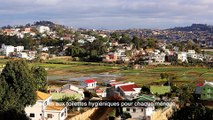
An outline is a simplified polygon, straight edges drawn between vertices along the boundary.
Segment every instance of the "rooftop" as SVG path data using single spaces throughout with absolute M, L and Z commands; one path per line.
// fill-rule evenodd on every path
M 155 101 L 155 98 L 152 96 L 147 95 L 143 94 L 144 95 L 140 95 L 137 100 L 137 101 L 144 102 L 150 101 L 151 102 Z
M 52 103 L 54 104 L 49 105 L 44 109 L 47 110 L 51 110 L 60 111 L 64 109 L 66 107 L 59 105 L 55 104 L 57 103 Z
M 37 100 L 44 100 L 48 99 L 51 95 L 40 91 L 36 91 Z
M 135 84 L 129 84 L 131 85 L 127 85 L 119 86 L 120 89 L 124 91 L 135 91 L 134 88 L 141 88 Z
M 213 87 L 213 82 L 211 82 L 205 81 L 204 85 L 208 84 L 209 85 Z
M 96 80 L 92 79 L 88 79 L 83 81 L 86 83 L 87 83 L 87 84 L 96 82 Z

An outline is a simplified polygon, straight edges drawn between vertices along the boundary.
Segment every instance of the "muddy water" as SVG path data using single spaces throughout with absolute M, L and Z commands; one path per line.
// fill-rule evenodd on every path
M 47 76 L 47 79 L 50 80 L 61 80 L 69 82 L 74 81 L 81 81 L 87 79 L 91 79 L 104 80 L 108 80 L 115 79 L 122 76 L 121 74 L 114 74 L 105 73 L 101 74 L 97 74 L 83 75 L 78 77 L 74 77 L 71 75 L 64 75 L 66 76 L 62 75 L 64 76 L 61 75 Z

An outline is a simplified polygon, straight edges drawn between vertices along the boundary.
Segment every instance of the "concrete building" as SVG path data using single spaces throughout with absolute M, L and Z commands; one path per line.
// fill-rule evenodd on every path
M 96 88 L 97 81 L 92 79 L 86 79 L 88 80 L 81 81 L 80 84 L 81 86 L 87 89 L 91 89 Z
M 151 105 L 149 106 L 148 104 L 140 107 L 124 107 L 122 108 L 124 112 L 130 113 L 130 114 L 132 118 L 130 119 L 137 120 L 152 120 L 152 116 L 155 110 L 155 107 Z M 147 102 L 147 103 L 149 102 L 150 103 L 155 101 L 155 98 L 151 96 L 146 95 L 142 95 L 140 96 L 135 100 L 139 103 L 143 103 Z
M 130 83 L 119 84 L 115 85 L 116 92 L 117 90 L 119 92 L 121 96 L 125 97 L 127 99 L 131 99 L 129 100 L 133 99 L 138 96 L 141 90 L 141 87 L 140 87 L 134 83 L 128 82 Z
M 15 47 L 11 45 L 8 45 L 2 44 L 1 49 L 1 53 L 2 51 L 3 55 L 8 56 L 10 56 L 11 53 L 16 52 L 20 52 L 24 50 L 24 46 L 19 46 Z
M 50 28 L 47 26 L 38 26 L 37 31 L 38 29 L 39 33 L 45 33 L 43 32 L 49 33 L 50 32 Z
M 13 52 L 15 51 L 15 50 L 14 46 L 8 45 L 6 45 L 2 44 L 1 49 L 1 50 L 3 54 L 3 55 L 8 56 Z
M 188 61 L 187 58 L 187 52 L 180 52 L 176 55 L 178 56 L 178 60 L 180 60 L 182 62 L 187 62 Z
M 60 105 L 57 103 L 52 102 L 52 96 L 49 94 L 44 93 L 39 91 L 36 91 L 37 99 L 36 104 L 29 106 L 25 108 L 25 113 L 26 111 L 27 116 L 29 116 L 31 120 L 47 120 L 45 119 L 52 120 L 65 120 L 67 116 L 67 107 Z

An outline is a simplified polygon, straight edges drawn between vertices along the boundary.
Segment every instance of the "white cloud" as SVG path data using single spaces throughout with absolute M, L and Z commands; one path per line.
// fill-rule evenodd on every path
M 37 4 L 44 5 L 56 5 L 61 1 L 59 0 L 35 0 L 36 5 Z
M 213 1 L 211 0 L 148 0 L 98 0 L 9 0 L 5 1 L 1 1 L 0 8 L 0 18 L 4 20 L 0 24 L 5 25 L 13 23 L 12 19 L 14 19 L 19 23 L 27 20 L 31 21 L 38 20 L 51 20 L 55 21 L 60 22 L 66 25 L 90 27 L 101 27 L 114 28 L 118 27 L 122 28 L 135 27 L 157 27 L 174 26 L 178 25 L 189 24 L 197 22 L 201 23 L 204 22 L 208 24 L 213 24 L 212 18 L 213 8 L 212 9 Z M 4 18 L 1 16 L 5 16 Z

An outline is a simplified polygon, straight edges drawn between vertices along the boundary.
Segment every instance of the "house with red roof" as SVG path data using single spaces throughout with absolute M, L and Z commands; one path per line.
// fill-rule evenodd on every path
M 132 83 L 130 82 L 128 83 L 127 83 L 115 85 L 115 90 L 116 88 L 118 92 L 119 91 L 121 96 L 131 98 L 137 97 L 139 94 L 141 90 L 141 87 L 140 87 L 133 82 Z
M 88 80 L 81 81 L 80 84 L 83 88 L 90 89 L 96 88 L 97 85 L 97 81 L 93 79 L 86 79 Z

